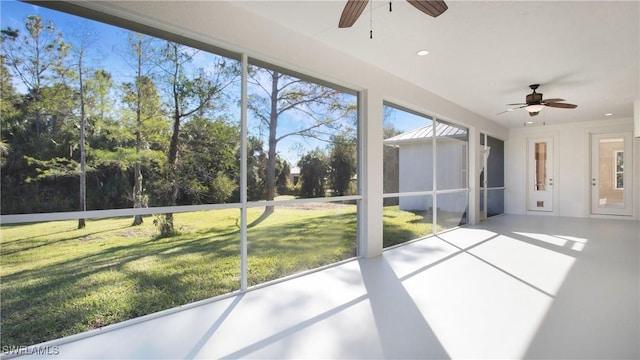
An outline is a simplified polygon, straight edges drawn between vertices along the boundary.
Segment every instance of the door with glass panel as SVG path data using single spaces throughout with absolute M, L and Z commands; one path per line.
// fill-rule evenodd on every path
M 527 157 L 528 155 L 528 210 L 532 211 L 553 212 L 553 138 L 538 138 L 536 139 L 529 139 Z
M 631 192 L 632 186 L 632 139 L 631 132 L 619 132 L 621 133 L 591 134 L 591 160 L 591 195 L 592 201 L 591 210 L 593 214 L 618 215 L 632 215 L 632 196 Z

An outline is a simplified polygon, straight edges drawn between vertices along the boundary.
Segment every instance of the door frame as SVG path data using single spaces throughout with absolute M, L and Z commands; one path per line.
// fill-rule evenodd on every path
M 634 140 L 633 134 L 631 130 L 619 129 L 620 130 L 598 131 L 589 131 L 589 192 L 588 213 L 592 216 L 633 216 L 634 210 L 634 204 L 633 202 L 635 185 L 633 181 L 635 171 L 634 166 L 634 148 L 633 144 Z M 597 187 L 600 182 L 598 169 L 595 168 L 599 163 L 596 154 L 595 145 L 595 140 L 602 137 L 620 137 L 624 138 L 625 168 L 624 176 L 625 188 L 624 207 L 599 208 L 596 204 L 598 200 L 596 195 L 600 193 L 595 192 L 593 187 Z
M 480 195 L 480 201 L 479 205 L 482 204 L 482 208 L 479 207 L 478 217 L 481 222 L 487 219 L 488 207 L 488 192 L 487 188 L 488 180 L 488 167 L 487 162 L 489 148 L 487 143 L 488 139 L 488 135 L 481 131 L 480 135 L 483 139 L 484 144 L 479 145 L 480 149 L 479 153 L 481 158 L 480 171 L 483 175 L 482 183 L 479 185 Z

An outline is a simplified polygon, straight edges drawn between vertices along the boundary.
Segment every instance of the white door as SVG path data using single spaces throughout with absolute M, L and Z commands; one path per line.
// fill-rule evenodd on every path
M 528 210 L 532 211 L 553 212 L 553 138 L 538 138 L 536 139 L 529 139 L 527 157 L 528 155 Z
M 619 132 L 621 133 L 591 134 L 591 175 L 591 195 L 592 201 L 591 210 L 593 214 L 620 215 L 632 215 L 632 155 L 632 139 L 631 132 Z

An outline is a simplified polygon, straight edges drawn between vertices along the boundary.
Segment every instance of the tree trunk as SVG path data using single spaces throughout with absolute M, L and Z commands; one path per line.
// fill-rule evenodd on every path
M 37 105 L 37 107 L 35 111 L 34 121 L 35 125 L 35 131 L 37 136 L 39 137 L 41 133 L 41 115 L 39 107 L 39 105 Z
M 142 179 L 141 166 L 138 160 L 134 167 L 134 186 L 133 190 L 134 202 L 134 208 L 140 208 L 144 207 L 142 196 Z M 141 215 L 135 215 L 132 225 L 133 226 L 141 225 L 143 223 L 143 219 Z
M 136 105 L 136 162 L 134 166 L 134 185 L 133 192 L 134 208 L 143 208 L 142 191 L 142 183 L 141 162 L 139 157 L 142 143 L 141 130 L 142 125 L 141 104 L 141 88 L 140 90 L 141 82 L 140 74 L 141 70 L 140 57 L 139 55 L 138 68 L 138 76 L 136 82 L 137 102 Z M 143 219 L 141 215 L 135 215 L 132 226 L 137 226 L 143 224 Z
M 173 219 L 173 214 L 171 213 L 166 213 L 165 215 L 164 213 L 164 218 L 161 222 L 159 226 L 160 238 L 169 237 L 175 234 Z
M 142 145 L 142 138 L 141 134 L 142 122 L 142 113 L 141 109 L 142 105 L 142 96 L 141 92 L 142 80 L 142 43 L 139 38 L 136 47 L 137 66 L 136 73 L 136 122 L 136 163 L 134 167 L 134 185 L 133 192 L 134 208 L 140 208 L 144 207 L 142 189 L 142 181 L 143 181 L 141 169 L 140 153 Z M 143 224 L 143 219 L 141 215 L 135 215 L 132 226 L 137 226 Z
M 167 206 L 175 206 L 177 202 L 178 189 L 177 178 L 177 169 L 178 149 L 180 122 L 181 117 L 179 107 L 179 98 L 178 91 L 174 84 L 174 117 L 173 132 L 170 143 L 168 158 L 169 184 Z M 173 217 L 172 213 L 165 213 L 165 220 L 160 229 L 160 233 L 161 237 L 167 237 L 173 235 L 175 231 L 173 223 Z

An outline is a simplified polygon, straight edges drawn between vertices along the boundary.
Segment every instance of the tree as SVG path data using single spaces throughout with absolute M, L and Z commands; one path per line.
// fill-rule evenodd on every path
M 286 138 L 295 136 L 316 138 L 326 140 L 326 130 L 331 129 L 339 129 L 341 124 L 337 120 L 347 112 L 340 101 L 340 94 L 337 90 L 299 79 L 276 70 L 252 66 L 249 71 L 250 81 L 257 91 L 249 97 L 248 109 L 260 120 L 260 127 L 267 132 L 267 163 L 265 184 L 266 188 L 266 200 L 273 200 L 275 196 L 277 145 Z M 304 115 L 307 121 L 295 129 L 287 128 L 278 126 L 283 115 L 294 112 Z M 265 214 L 273 213 L 273 206 L 266 206 Z
M 104 69 L 96 69 L 91 75 L 85 83 L 86 94 L 85 99 L 87 106 L 87 110 L 89 113 L 89 117 L 93 119 L 93 124 L 92 132 L 100 128 L 107 123 L 113 112 L 112 110 L 115 106 L 111 95 L 111 91 L 114 87 L 112 75 Z M 96 135 L 95 133 L 91 135 Z
M 248 153 L 247 164 L 247 196 L 249 201 L 254 201 L 263 200 L 265 196 L 266 183 L 267 155 L 264 150 L 262 140 L 254 136 L 248 136 L 247 155 Z M 279 194 L 283 194 L 289 192 L 291 186 L 289 178 L 290 176 L 290 166 L 288 162 L 280 157 L 276 155 L 276 186 Z
M 128 37 L 129 45 L 128 53 L 135 59 L 134 64 L 131 64 L 135 72 L 135 96 L 129 104 L 132 105 L 136 115 L 135 138 L 136 142 L 135 146 L 137 158 L 134 167 L 134 175 L 133 202 L 134 208 L 140 208 L 145 206 L 143 194 L 143 182 L 141 153 L 145 145 L 142 132 L 142 128 L 146 119 L 145 115 L 155 117 L 160 110 L 160 106 L 153 106 L 144 113 L 148 100 L 146 93 L 150 92 L 152 83 L 150 76 L 153 66 L 153 60 L 157 54 L 155 43 L 155 39 L 141 34 L 131 32 Z M 143 220 L 141 215 L 135 215 L 133 222 L 134 226 L 142 224 Z
M 63 40 L 62 35 L 56 28 L 53 22 L 44 22 L 38 15 L 29 15 L 26 20 L 25 25 L 26 35 L 22 36 L 18 30 L 9 28 L 2 31 L 3 54 L 7 66 L 13 69 L 28 91 L 29 102 L 28 113 L 32 116 L 36 136 L 40 136 L 43 130 L 43 121 L 42 117 L 47 107 L 53 101 L 43 96 L 43 89 L 53 86 L 63 69 L 63 62 L 68 52 L 68 46 Z
M 325 197 L 325 188 L 328 163 L 325 153 L 321 149 L 316 149 L 303 156 L 299 162 L 301 183 L 300 195 L 303 197 Z
M 263 146 L 263 141 L 258 138 L 250 135 L 247 140 L 247 191 L 247 199 L 250 201 L 256 201 L 264 198 L 267 161 L 267 156 L 264 151 Z
M 10 146 L 4 139 L 0 139 L 0 166 L 4 165 L 6 161 L 6 156 L 9 154 Z
M 25 92 L 18 103 L 19 116 L 13 116 L 8 131 L 3 130 L 3 134 L 11 136 L 7 140 L 11 148 L 5 169 L 11 169 L 12 176 L 8 177 L 3 176 L 3 184 L 11 183 L 12 194 L 7 198 L 3 195 L 3 205 L 10 203 L 9 211 L 31 212 L 45 209 L 57 211 L 78 209 L 70 200 L 71 179 L 78 176 L 78 169 L 74 167 L 78 144 L 77 129 L 73 124 L 76 97 L 77 93 L 71 86 L 69 79 L 71 72 L 64 62 L 68 55 L 69 47 L 52 22 L 45 22 L 38 16 L 33 15 L 26 18 L 24 35 L 18 30 L 9 28 L 2 31 L 2 52 L 3 62 L 13 74 L 19 88 L 24 88 Z
M 19 98 L 13 86 L 12 82 L 13 80 L 11 75 L 4 63 L 4 56 L 0 56 L 0 129 L 3 131 L 0 134 L 0 166 L 4 166 L 10 151 L 11 145 L 6 141 L 5 132 L 9 127 L 9 134 L 11 131 L 11 125 L 15 117 L 19 116 L 19 112 L 17 108 Z
M 86 158 L 86 138 L 87 116 L 86 101 L 87 103 L 87 91 L 85 81 L 86 74 L 90 71 L 86 65 L 87 59 L 87 53 L 91 44 L 98 40 L 89 28 L 83 27 L 77 29 L 74 34 L 75 40 L 71 45 L 71 51 L 74 56 L 74 68 L 75 66 L 78 85 L 79 107 L 80 116 L 79 133 L 80 168 L 79 175 L 79 207 L 81 211 L 86 211 L 86 175 L 87 171 Z M 85 228 L 86 223 L 84 218 L 78 218 L 78 229 Z
M 172 131 L 167 157 L 166 172 L 167 183 L 164 191 L 165 206 L 176 206 L 180 188 L 179 159 L 181 123 L 195 115 L 206 116 L 215 110 L 215 100 L 219 100 L 223 95 L 223 90 L 234 81 L 238 74 L 238 70 L 228 66 L 225 60 L 221 58 L 214 65 L 215 69 L 214 73 L 208 73 L 201 69 L 192 74 L 188 73 L 187 65 L 191 64 L 197 51 L 182 45 L 167 41 L 161 52 L 163 61 L 159 66 L 163 72 L 165 83 L 168 87 L 169 108 L 171 113 Z M 166 213 L 163 220 L 159 223 L 160 237 L 167 237 L 175 233 L 172 213 Z
M 276 165 L 276 174 L 277 172 L 276 186 L 278 194 L 284 194 L 290 192 L 292 184 L 291 185 L 290 176 L 291 172 L 289 163 L 285 160 L 278 157 Z
M 20 116 L 18 108 L 20 99 L 13 85 L 13 78 L 9 70 L 5 64 L 5 56 L 0 54 L 0 95 L 1 93 L 0 102 L 0 127 L 3 131 L 12 126 L 12 122 L 19 114 Z
M 351 194 L 351 186 L 352 180 L 357 171 L 357 146 L 355 138 L 346 134 L 333 136 L 329 151 L 329 176 L 332 189 L 335 195 L 340 196 Z
M 181 204 L 221 203 L 228 200 L 239 185 L 239 166 L 236 155 L 239 142 L 239 129 L 224 118 L 219 118 L 212 121 L 201 117 L 196 116 L 184 125 L 181 135 L 182 152 L 179 170 L 182 175 L 180 179 L 180 187 L 183 193 L 180 199 Z
M 166 163 L 166 151 L 168 147 L 168 139 L 171 133 L 168 119 L 166 117 L 159 91 L 152 78 L 145 76 L 135 78 L 135 83 L 124 83 L 121 88 L 122 94 L 122 100 L 124 105 L 122 116 L 124 127 L 122 137 L 129 139 L 123 147 L 116 150 L 119 154 L 114 160 L 119 162 L 122 168 L 128 170 L 133 168 L 134 183 L 132 197 L 134 208 L 144 207 L 148 206 L 148 197 L 145 193 L 143 182 L 145 171 L 152 176 L 162 166 Z M 142 216 L 134 216 L 133 226 L 142 224 Z M 155 179 L 157 184 L 160 179 Z

